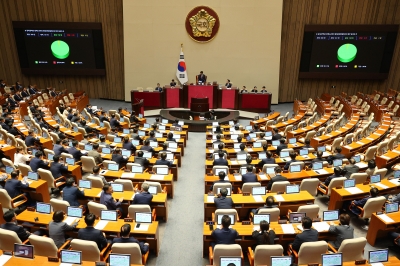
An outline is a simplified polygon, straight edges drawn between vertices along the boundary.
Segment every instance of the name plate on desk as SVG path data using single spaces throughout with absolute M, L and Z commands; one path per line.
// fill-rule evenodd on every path
M 124 222 L 132 223 L 133 222 L 133 218 L 124 218 Z
M 242 195 L 245 196 L 250 196 L 250 192 L 243 192 Z

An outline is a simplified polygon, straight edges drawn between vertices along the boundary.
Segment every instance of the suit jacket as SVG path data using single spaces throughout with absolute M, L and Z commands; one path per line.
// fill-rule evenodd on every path
M 162 87 L 156 87 L 155 90 L 161 92 L 163 91 Z
M 298 252 L 302 243 L 307 242 L 311 242 L 318 241 L 318 231 L 312 228 L 308 230 L 305 230 L 301 233 L 296 235 L 292 245 L 293 250 L 297 251 Z
M 59 144 L 54 144 L 53 149 L 53 150 L 55 154 L 56 155 L 60 156 L 62 152 L 63 153 L 69 153 L 68 150 L 61 145 Z
M 205 83 L 206 81 L 206 76 L 203 74 L 199 74 L 198 77 L 198 82 L 200 82 Z
M 220 196 L 222 197 L 218 197 L 214 198 L 214 202 L 216 207 L 216 209 L 229 209 L 233 208 L 233 201 L 231 197 L 226 197 Z
M 65 232 L 68 231 L 74 230 L 76 228 L 77 224 L 76 222 L 71 225 L 66 224 L 68 223 L 62 222 L 57 222 L 51 221 L 49 224 L 49 234 L 50 238 L 54 241 L 57 248 L 60 248 L 65 242 Z
M 97 245 L 100 251 L 107 245 L 107 241 L 105 237 L 103 235 L 102 231 L 99 230 L 92 227 L 87 226 L 86 228 L 79 229 L 78 234 L 78 239 L 87 240 L 96 242 Z
M 264 233 L 260 231 L 254 231 L 252 234 L 252 238 L 256 241 L 256 245 L 252 247 L 254 247 L 254 248 L 258 245 L 268 244 L 270 245 L 274 244 L 274 239 L 276 234 L 275 234 L 274 230 L 270 230 L 268 233 L 268 239 L 266 243 L 264 241 Z
M 247 174 L 242 175 L 242 181 L 243 183 L 254 182 L 259 182 L 257 181 L 257 177 L 254 173 L 250 172 L 245 173 Z
M 166 166 L 170 167 L 172 166 L 172 162 L 167 160 L 159 159 L 160 160 L 156 160 L 155 165 L 168 165 Z
M 101 115 L 99 117 L 100 122 L 108 121 L 109 123 L 109 119 L 105 116 Z
M 78 201 L 79 198 L 83 198 L 84 197 L 84 193 L 76 187 L 74 186 L 65 186 L 63 190 L 63 200 L 69 202 L 70 206 L 80 206 L 79 202 Z
M 5 189 L 11 198 L 14 198 L 22 193 L 21 189 L 24 189 L 29 187 L 29 184 L 23 184 L 20 180 L 16 179 L 10 179 L 6 181 L 4 189 Z
M 39 122 L 39 126 L 42 128 L 48 129 L 48 126 L 43 122 Z
M 362 208 L 371 197 L 369 196 L 364 198 L 363 198 L 359 200 L 355 200 L 353 201 L 355 206 L 354 206 L 352 205 L 350 209 L 354 214 L 358 215 L 362 212 L 361 211 L 359 208 L 355 207 L 358 206 Z
M 144 245 L 144 242 L 140 242 L 135 238 L 131 236 L 132 237 L 126 238 L 121 238 L 123 237 L 115 238 L 113 240 L 113 244 L 116 243 L 137 243 L 140 247 L 140 248 L 142 255 L 143 255 L 148 252 L 149 248 L 149 246 L 148 245 Z
M 153 147 L 149 146 L 142 145 L 144 146 L 141 146 L 140 150 L 149 151 L 147 152 L 152 152 L 154 155 L 154 151 Z
M 95 132 L 95 131 L 96 130 L 91 127 L 87 125 L 83 126 L 83 127 L 85 130 L 87 134 L 89 134 Z
M 112 161 L 116 162 L 119 166 L 119 168 L 123 167 L 121 166 L 127 163 L 128 159 L 126 159 L 120 154 L 113 154 L 112 157 Z
M 277 175 L 271 179 L 267 186 L 267 190 L 271 190 L 272 186 L 274 182 L 285 181 L 287 181 L 287 178 L 281 175 Z
M 221 228 L 218 228 L 214 230 L 211 235 L 214 239 L 217 245 L 218 244 L 235 244 L 235 239 L 238 238 L 239 234 L 238 233 L 235 229 L 228 228 L 224 228 L 220 229 Z
M 100 199 L 100 203 L 105 205 L 106 206 L 108 210 L 116 210 L 118 206 L 119 208 L 123 202 L 115 201 L 111 194 L 105 193 L 103 190 L 101 193 Z
M 68 149 L 68 153 L 72 155 L 75 160 L 75 162 L 80 161 L 82 155 L 83 155 L 80 150 L 76 149 L 76 147 L 71 147 Z
M 33 172 L 37 172 L 37 171 L 39 168 L 48 169 L 48 165 L 41 159 L 36 157 L 33 157 L 30 162 L 30 164 L 29 164 Z
M 232 83 L 227 83 L 224 85 L 228 88 L 231 88 L 232 87 Z
M 275 133 L 272 137 L 272 140 L 278 140 L 282 138 L 282 137 L 278 132 L 276 135 Z
M 220 158 L 218 158 L 214 160 L 213 165 L 214 166 L 219 165 L 224 166 L 228 166 L 228 161 L 226 159 Z
M 137 163 L 144 167 L 147 167 L 149 164 L 149 160 L 148 162 L 147 158 L 141 157 L 135 157 L 134 162 L 135 163 Z
M 150 205 L 153 197 L 153 195 L 148 192 L 144 192 L 143 190 L 143 192 L 136 194 L 133 200 L 133 204 L 145 204 Z
M 72 113 L 70 113 L 67 115 L 67 119 L 71 121 L 73 117 L 74 117 Z
M 88 152 L 87 156 L 93 157 L 95 161 L 96 165 L 97 164 L 103 163 L 101 162 L 103 161 L 101 155 L 98 151 L 94 150 L 92 150 Z
M 276 163 L 275 158 L 266 158 L 262 159 L 259 163 L 260 168 L 261 168 L 265 165 L 263 164 L 274 164 Z
M 346 170 L 347 171 L 345 175 L 346 178 L 349 179 L 351 175 L 351 174 L 356 173 L 360 172 L 359 171 L 359 167 L 357 165 L 353 165 L 349 164 L 349 165 L 344 166 L 344 170 Z
M 116 118 L 112 118 L 110 121 L 110 126 L 113 127 L 119 127 L 120 125 L 120 123 Z
M 52 162 L 50 166 L 50 170 L 54 178 L 57 178 L 63 176 L 63 174 L 67 173 L 68 171 L 68 167 L 63 165 L 63 164 L 57 162 Z
M 50 96 L 52 97 L 56 97 L 57 95 L 58 94 L 54 91 L 50 91 Z
M 294 162 L 298 162 L 298 160 L 294 159 L 296 160 L 292 160 L 287 162 L 286 163 L 284 167 L 284 170 L 288 170 L 290 166 L 291 163 Z
M 336 235 L 337 237 L 335 241 L 331 242 L 331 243 L 337 250 L 340 246 L 343 240 L 348 239 L 352 239 L 354 236 L 354 228 L 351 227 L 347 225 L 340 225 L 336 226 L 334 225 L 330 225 L 329 230 L 329 232 Z
M 281 144 L 277 146 L 277 154 L 279 155 L 282 149 L 287 149 L 288 147 L 288 145 L 286 144 Z
M 134 152 L 136 151 L 136 147 L 132 144 L 133 143 L 129 141 L 127 142 L 123 142 L 122 145 L 123 149 L 130 150 Z
M 30 94 L 26 91 L 22 91 L 21 93 L 22 97 L 28 97 Z
M 35 137 L 34 137 L 30 135 L 28 135 L 25 139 L 25 143 L 27 147 L 35 146 L 34 145 L 35 141 L 36 141 Z
M 30 233 L 26 231 L 23 227 L 16 224 L 12 222 L 6 222 L 6 223 L 1 225 L 1 228 L 7 230 L 14 231 L 18 236 L 22 242 L 28 239 Z
M 329 186 L 329 185 L 332 180 L 333 179 L 337 177 L 334 173 L 333 175 L 327 177 L 325 181 L 324 182 L 325 185 L 328 186 Z

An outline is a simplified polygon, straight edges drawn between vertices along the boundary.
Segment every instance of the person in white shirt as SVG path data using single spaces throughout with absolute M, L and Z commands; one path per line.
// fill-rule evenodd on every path
M 23 147 L 17 147 L 16 149 L 16 153 L 14 155 L 14 165 L 17 166 L 21 164 L 26 164 L 26 162 L 30 160 L 30 156 L 25 153 L 23 149 Z

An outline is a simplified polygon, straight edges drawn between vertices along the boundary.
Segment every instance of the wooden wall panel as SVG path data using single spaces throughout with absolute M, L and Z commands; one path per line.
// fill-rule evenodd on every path
M 0 35 L 3 39 L 0 43 L 0 78 L 5 80 L 9 83 L 14 83 L 18 80 L 25 85 L 32 84 L 37 84 L 41 89 L 47 86 L 51 86 L 61 89 L 67 88 L 71 92 L 85 90 L 91 98 L 103 98 L 124 100 L 124 76 L 123 31 L 123 11 L 122 0 L 14 0 L 12 1 L 0 1 L 0 8 L 2 11 L 2 17 L 0 25 Z M 66 22 L 101 22 L 103 29 L 104 48 L 106 68 L 106 76 L 28 76 L 22 75 L 19 65 L 12 26 L 12 21 L 43 21 Z M 58 81 L 63 81 L 62 85 Z
M 389 88 L 400 90 L 400 37 L 398 35 L 395 52 L 393 56 L 391 69 L 387 80 L 377 81 L 355 80 L 331 80 L 323 79 L 319 80 L 303 79 L 298 79 L 299 65 L 300 62 L 304 24 L 400 24 L 400 1 L 396 0 L 284 0 L 283 5 L 282 32 L 280 76 L 279 95 L 279 102 L 291 102 L 296 98 L 302 100 L 306 100 L 310 97 L 320 96 L 324 92 L 329 92 L 338 95 L 342 90 L 352 95 L 358 91 L 369 93 L 375 90 L 385 91 Z M 336 86 L 336 89 L 331 89 L 332 84 Z

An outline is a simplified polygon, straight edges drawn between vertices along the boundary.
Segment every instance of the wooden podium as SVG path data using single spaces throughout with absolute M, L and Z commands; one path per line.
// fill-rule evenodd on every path
M 139 116 L 137 115 L 142 114 L 144 117 L 144 102 L 143 104 L 144 100 L 142 99 L 138 101 L 135 100 L 134 102 L 132 99 L 132 110 L 135 111 L 136 116 Z
M 209 111 L 209 102 L 208 98 L 191 98 L 190 109 L 190 111 L 195 112 L 204 113 Z

